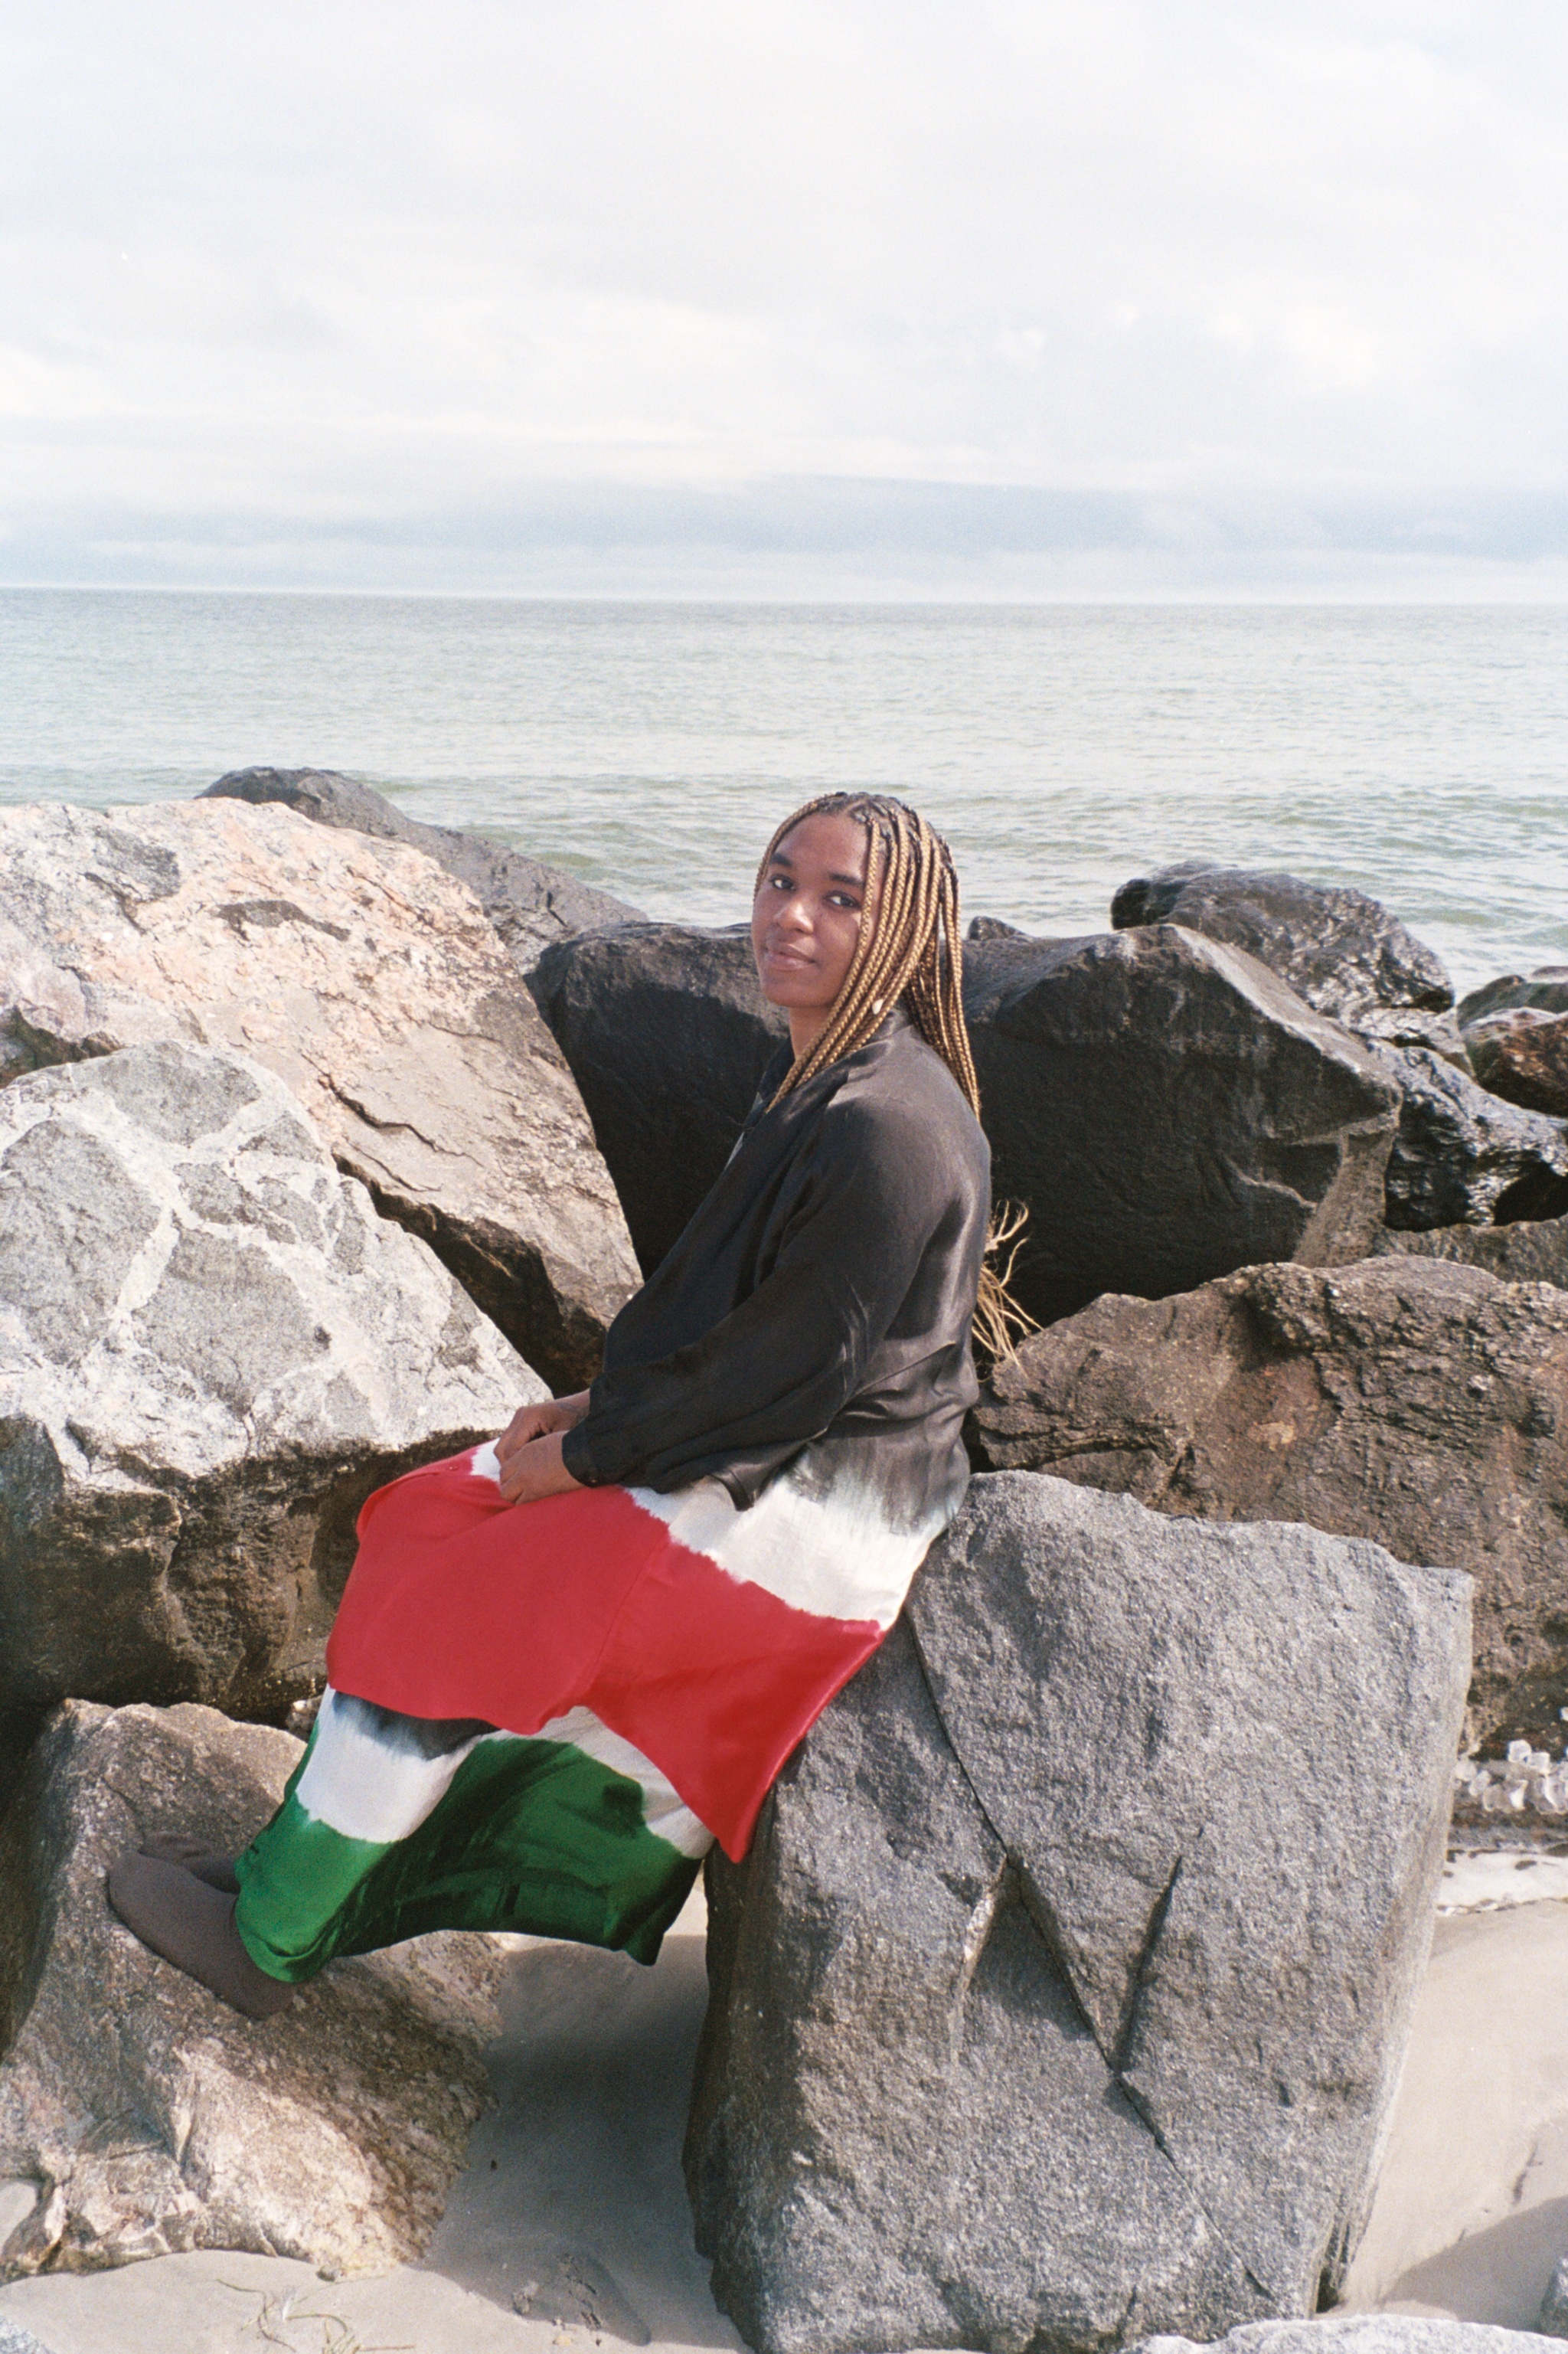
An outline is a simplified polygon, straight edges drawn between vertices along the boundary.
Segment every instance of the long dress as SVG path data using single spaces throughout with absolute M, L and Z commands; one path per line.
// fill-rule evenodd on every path
M 438 1927 L 519 1929 L 618 1948 L 651 1963 L 713 1840 L 738 1860 L 779 1766 L 896 1618 L 919 1561 L 960 1503 L 969 1474 L 960 1426 L 976 1392 L 969 1338 L 989 1207 L 989 1151 L 949 1071 L 897 1007 L 870 1043 L 771 1106 L 786 1061 L 771 1066 L 726 1169 L 668 1256 L 612 1325 L 587 1416 L 563 1441 L 577 1490 L 514 1507 L 503 1501 L 493 1444 L 416 1470 L 373 1494 L 360 1516 L 358 1553 L 327 1649 L 328 1688 L 309 1744 L 273 1821 L 239 1860 L 237 1926 L 254 1961 L 274 1978 L 308 1979 L 335 1956 L 366 1951 Z

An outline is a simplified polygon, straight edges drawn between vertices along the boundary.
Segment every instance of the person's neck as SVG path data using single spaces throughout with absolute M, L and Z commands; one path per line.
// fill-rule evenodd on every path
M 789 1008 L 788 1017 L 791 1051 L 796 1061 L 811 1048 L 828 1025 L 831 1009 L 810 1008 Z

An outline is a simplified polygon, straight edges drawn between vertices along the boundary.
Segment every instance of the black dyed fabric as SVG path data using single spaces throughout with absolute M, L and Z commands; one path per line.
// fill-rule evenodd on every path
M 989 1214 L 990 1153 L 983 1135 L 953 1076 L 900 1006 L 868 1044 L 768 1108 L 789 1064 L 783 1050 L 769 1067 L 728 1165 L 666 1257 L 612 1324 L 587 1417 L 564 1438 L 564 1462 L 578 1482 L 674 1490 L 713 1475 L 745 1509 L 786 1466 L 807 1490 L 874 1490 L 885 1526 L 907 1531 L 940 1527 L 957 1508 L 969 1477 L 960 1425 L 977 1392 L 969 1338 Z

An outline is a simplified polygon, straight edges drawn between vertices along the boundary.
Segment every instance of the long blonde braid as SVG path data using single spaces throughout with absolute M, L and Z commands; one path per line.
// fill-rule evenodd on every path
M 979 1120 L 980 1091 L 961 998 L 962 963 L 958 878 L 948 844 L 916 811 L 889 795 L 838 792 L 819 796 L 791 813 L 772 836 L 758 871 L 758 892 L 780 842 L 803 821 L 817 814 L 842 815 L 863 826 L 869 840 L 864 911 L 852 963 L 822 1032 L 790 1066 L 774 1097 L 776 1103 L 821 1069 L 864 1045 L 902 997 L 919 1032 L 948 1067 Z M 994 1361 L 1009 1356 L 1025 1333 L 1039 1329 L 1007 1290 L 1025 1214 L 1012 1204 L 991 1220 L 975 1315 L 975 1337 Z

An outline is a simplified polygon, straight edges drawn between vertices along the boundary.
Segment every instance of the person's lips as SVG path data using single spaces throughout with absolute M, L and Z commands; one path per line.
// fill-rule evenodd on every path
M 768 962 L 803 970 L 813 966 L 818 960 L 803 950 L 789 948 L 770 941 L 765 941 L 763 954 Z

